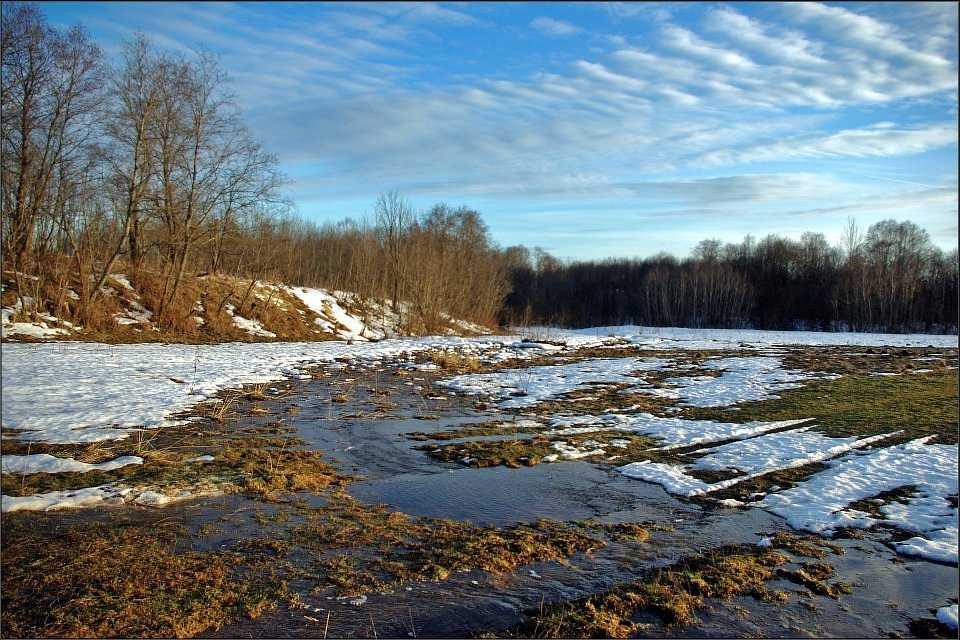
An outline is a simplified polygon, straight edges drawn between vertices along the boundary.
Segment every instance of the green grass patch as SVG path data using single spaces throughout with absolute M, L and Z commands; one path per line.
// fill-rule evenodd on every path
M 887 446 L 921 437 L 933 435 L 938 443 L 958 443 L 958 370 L 943 370 L 929 373 L 892 376 L 874 376 L 854 375 L 828 380 L 815 381 L 802 388 L 779 391 L 780 398 L 738 405 L 740 410 L 733 412 L 722 409 L 685 408 L 681 416 L 690 419 L 705 419 L 729 422 L 775 421 L 802 418 L 814 418 L 821 433 L 833 437 L 868 436 L 900 430 L 904 433 L 883 442 Z

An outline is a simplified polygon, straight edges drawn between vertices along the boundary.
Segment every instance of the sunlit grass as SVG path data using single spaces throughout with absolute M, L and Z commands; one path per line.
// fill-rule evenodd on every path
M 887 376 L 851 375 L 835 379 L 815 381 L 802 388 L 778 392 L 780 398 L 738 405 L 739 410 L 688 408 L 683 411 L 683 417 L 691 419 L 707 419 L 740 423 L 807 418 L 813 418 L 820 432 L 833 437 L 867 436 L 901 430 L 904 434 L 884 442 L 888 445 L 933 434 L 937 443 L 954 443 L 958 442 L 958 372 L 950 369 L 928 373 Z

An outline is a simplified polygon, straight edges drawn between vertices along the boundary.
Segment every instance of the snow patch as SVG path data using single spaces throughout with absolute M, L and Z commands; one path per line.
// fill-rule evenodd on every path
M 33 454 L 31 455 L 4 455 L 0 461 L 0 467 L 3 473 L 29 474 L 44 473 L 83 473 L 94 470 L 109 471 L 133 464 L 143 464 L 143 458 L 138 456 L 123 456 L 107 461 L 95 464 L 81 462 L 71 458 L 61 458 L 46 454 Z
M 958 510 L 946 497 L 958 494 L 958 449 L 956 445 L 927 445 L 928 437 L 880 450 L 852 453 L 832 462 L 829 469 L 814 475 L 797 487 L 768 495 L 757 505 L 785 518 L 792 527 L 827 535 L 842 527 L 867 528 L 883 522 L 920 535 L 896 545 L 898 552 L 957 565 Z M 904 504 L 895 502 L 881 507 L 882 519 L 848 508 L 851 503 L 906 486 L 915 487 L 917 493 Z

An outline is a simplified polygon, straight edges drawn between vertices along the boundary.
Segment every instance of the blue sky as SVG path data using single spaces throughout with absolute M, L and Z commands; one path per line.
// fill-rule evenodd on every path
M 956 247 L 958 234 L 957 3 L 565 3 L 45 2 L 41 4 L 53 25 L 84 24 L 109 56 L 138 29 L 162 48 L 181 49 L 202 45 L 220 55 L 248 124 L 292 179 L 290 194 L 304 218 L 335 221 L 368 214 L 378 194 L 395 189 L 420 210 L 439 202 L 479 209 L 499 245 L 540 246 L 561 258 L 645 257 L 664 251 L 683 257 L 703 238 L 739 242 L 746 234 L 797 237 L 804 231 L 821 232 L 835 243 L 850 216 L 863 228 L 881 219 L 913 220 L 943 249 Z

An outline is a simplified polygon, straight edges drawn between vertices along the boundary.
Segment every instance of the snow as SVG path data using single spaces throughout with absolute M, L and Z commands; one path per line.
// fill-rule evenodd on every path
M 958 630 L 958 605 L 956 604 L 951 605 L 938 608 L 936 612 L 936 619 L 942 624 L 953 630 Z
M 880 522 L 875 516 L 847 508 L 851 503 L 875 496 L 881 492 L 908 486 L 915 487 L 917 494 L 909 499 L 906 504 L 894 503 L 880 507 L 884 522 L 920 535 L 897 545 L 898 552 L 957 565 L 958 510 L 945 497 L 958 494 L 957 445 L 926 445 L 928 438 L 921 438 L 901 445 L 870 451 L 851 453 L 832 462 L 829 469 L 814 475 L 797 487 L 768 495 L 757 505 L 781 516 L 794 528 L 828 534 L 842 527 L 868 528 Z
M 133 287 L 125 274 L 111 274 L 110 278 L 122 285 L 125 289 L 129 290 L 133 290 Z
M 583 443 L 587 446 L 595 446 L 596 448 L 591 450 L 587 449 L 583 449 L 570 445 L 566 442 L 562 441 L 556 441 L 551 444 L 551 448 L 558 451 L 558 457 L 568 460 L 574 460 L 589 457 L 606 455 L 605 449 L 599 447 L 600 443 L 592 442 Z
M 26 308 L 34 308 L 34 299 L 24 295 L 22 299 L 16 301 L 13 305 L 0 309 L 0 335 L 4 339 L 16 335 L 22 335 L 37 338 L 52 338 L 69 335 L 70 332 L 68 328 L 49 326 L 53 324 L 62 324 L 66 327 L 72 327 L 71 323 L 61 322 L 56 318 L 40 312 L 36 314 L 42 319 L 37 322 L 11 322 L 12 317 Z
M 378 332 L 367 327 L 363 321 L 346 311 L 335 296 L 324 290 L 305 287 L 286 287 L 286 291 L 300 299 L 308 308 L 318 316 L 313 322 L 322 329 L 331 334 L 347 340 L 357 340 L 378 339 L 386 336 L 384 331 Z
M 224 307 L 226 311 L 231 317 L 234 325 L 252 335 L 259 337 L 275 338 L 277 337 L 275 333 L 265 330 L 260 322 L 242 317 L 235 314 L 236 309 L 234 305 L 227 303 Z
M 601 344 L 613 335 L 629 344 L 655 349 L 684 349 L 689 350 L 759 348 L 788 345 L 835 346 L 958 347 L 958 335 L 855 333 L 832 333 L 828 332 L 704 329 L 647 327 L 629 325 L 586 328 L 577 330 L 544 329 L 554 334 L 550 339 L 560 341 L 577 341 L 589 344 Z
M 705 369 L 723 372 L 718 376 L 676 377 L 665 380 L 672 388 L 651 389 L 644 392 L 664 397 L 679 399 L 681 405 L 697 407 L 721 407 L 743 402 L 756 401 L 777 398 L 774 392 L 803 386 L 800 382 L 819 378 L 839 376 L 816 375 L 801 371 L 783 369 L 781 359 L 773 357 L 732 357 L 715 360 L 708 360 L 702 364 Z
M 109 471 L 133 464 L 143 464 L 144 460 L 138 456 L 124 456 L 111 460 L 95 464 L 81 462 L 71 458 L 61 458 L 46 454 L 33 454 L 31 455 L 4 455 L 0 461 L 0 467 L 3 473 L 32 474 L 39 473 L 64 473 L 68 472 L 83 473 L 94 470 Z
M 620 358 L 616 359 L 596 359 L 567 364 L 539 366 L 484 374 L 468 374 L 452 377 L 439 383 L 445 386 L 469 394 L 489 396 L 500 400 L 500 406 L 504 408 L 529 407 L 548 399 L 555 398 L 565 393 L 585 389 L 594 384 L 607 384 L 626 383 L 633 387 L 644 384 L 636 377 L 629 374 L 638 371 L 655 370 L 670 362 L 661 359 Z M 521 343 L 525 347 L 533 346 L 528 343 Z
M 759 434 L 796 425 L 810 420 L 803 419 L 767 422 L 756 422 L 741 424 L 654 416 L 647 413 L 636 414 L 607 414 L 600 416 L 585 416 L 555 417 L 549 425 L 558 428 L 545 432 L 545 435 L 575 435 L 600 431 L 623 431 L 651 436 L 662 442 L 661 450 L 669 450 L 699 444 L 729 440 L 737 440 L 752 437 Z
M 115 482 L 103 485 L 75 490 L 57 491 L 22 497 L 11 497 L 4 494 L 0 500 L 0 511 L 6 513 L 21 510 L 37 510 L 44 511 L 58 509 L 90 507 L 102 504 L 120 504 L 134 490 L 127 488 L 115 488 Z
M 491 360 L 537 356 L 537 350 L 512 348 L 521 338 L 485 336 L 474 338 L 439 337 L 395 340 L 349 345 L 343 342 L 295 343 L 229 343 L 213 345 L 146 344 L 112 345 L 85 343 L 2 344 L 0 353 L 3 361 L 0 412 L 3 428 L 23 430 L 16 438 L 55 444 L 78 443 L 127 438 L 137 427 L 154 428 L 175 422 L 166 418 L 213 397 L 218 391 L 247 384 L 304 376 L 304 369 L 313 365 L 331 365 L 339 359 L 372 362 L 437 349 L 455 349 L 479 355 L 484 354 Z
M 706 494 L 710 489 L 711 485 L 686 473 L 683 467 L 679 466 L 661 463 L 655 463 L 645 460 L 628 464 L 618 468 L 617 471 L 627 477 L 659 484 L 672 494 L 690 497 Z
M 117 483 L 108 483 L 101 485 L 80 489 L 48 492 L 22 497 L 14 497 L 3 495 L 0 499 L 0 510 L 4 513 L 26 510 L 34 510 L 45 511 L 93 507 L 103 505 L 117 505 L 127 503 L 132 503 L 144 506 L 161 507 L 173 502 L 200 496 L 183 490 L 174 495 L 167 495 L 148 489 L 122 486 Z M 210 491 L 202 495 L 214 495 Z
M 130 325 L 135 324 L 149 324 L 154 313 L 146 309 L 137 301 L 128 300 L 126 303 L 130 308 L 122 314 L 113 314 L 118 324 Z
M 4 307 L 5 317 L 0 334 L 4 338 L 15 335 L 22 335 L 37 338 L 50 338 L 61 336 L 69 335 L 69 331 L 65 329 L 57 327 L 51 327 L 44 321 L 32 323 L 22 322 L 7 322 L 6 308 Z
M 764 435 L 741 442 L 737 442 L 695 452 L 709 454 L 698 459 L 690 466 L 694 469 L 733 470 L 745 473 L 764 472 L 771 469 L 782 469 L 787 464 L 798 466 L 833 457 L 854 448 L 858 448 L 882 439 L 892 434 L 859 439 L 855 437 L 843 438 L 832 438 L 810 430 L 813 427 L 803 427 L 794 430 Z
M 629 464 L 619 468 L 619 472 L 629 477 L 659 484 L 671 493 L 690 497 L 702 495 L 730 487 L 752 478 L 775 471 L 794 468 L 829 459 L 851 450 L 872 444 L 892 434 L 885 434 L 863 438 L 831 438 L 807 431 L 807 427 L 785 432 L 764 435 L 742 442 L 734 442 L 709 450 L 714 452 L 688 465 L 674 465 L 645 461 Z M 692 476 L 686 471 L 700 469 L 741 472 L 745 474 L 714 483 L 707 483 Z
M 766 349 L 764 357 L 735 355 L 705 361 L 704 366 L 720 372 L 718 377 L 675 378 L 669 390 L 685 403 L 700 406 L 762 398 L 807 379 L 808 374 L 786 370 L 771 345 L 812 344 L 957 347 L 957 336 L 925 336 L 625 328 L 570 331 L 547 330 L 522 336 L 435 337 L 356 342 L 189 345 L 107 345 L 87 343 L 2 344 L 2 427 L 18 432 L 4 438 L 52 443 L 73 443 L 125 438 L 136 430 L 176 423 L 175 415 L 213 397 L 219 391 L 243 384 L 304 377 L 312 366 L 341 367 L 348 363 L 412 362 L 416 354 L 436 349 L 453 350 L 494 363 L 558 352 L 559 347 L 635 345 L 641 357 L 644 349 Z M 726 442 L 702 451 L 686 467 L 640 462 L 620 467 L 624 475 L 655 481 L 682 495 L 705 494 L 775 468 L 786 468 L 821 459 L 829 467 L 791 489 L 776 490 L 747 506 L 764 508 L 785 518 L 793 527 L 827 535 L 844 526 L 872 527 L 881 522 L 914 534 L 896 545 L 898 552 L 957 565 L 957 510 L 947 498 L 957 494 L 957 445 L 929 445 L 925 439 L 887 448 L 867 449 L 882 438 L 828 438 L 808 427 L 806 419 L 739 424 L 610 412 L 595 416 L 549 416 L 545 421 L 553 437 L 605 431 L 642 434 L 657 439 L 661 449 Z M 592 383 L 629 385 L 628 391 L 647 392 L 652 389 L 632 373 L 676 366 L 669 360 L 639 357 L 606 359 L 454 377 L 446 380 L 446 388 L 488 395 L 507 407 L 524 408 L 571 391 L 588 389 Z M 2 496 L 2 510 L 62 508 L 133 502 L 158 506 L 190 494 L 167 496 L 153 489 L 105 485 L 18 498 Z M 340 322 L 344 337 L 378 339 L 380 330 L 347 322 L 333 303 L 350 297 L 301 289 L 305 305 L 318 305 L 326 322 Z M 79 461 L 38 456 L 3 456 L 5 473 L 87 470 Z M 544 461 L 600 455 L 626 443 L 622 440 L 602 444 L 599 438 L 578 447 L 558 441 Z M 917 490 L 904 504 L 896 502 L 880 506 L 881 517 L 850 509 L 850 504 L 908 484 Z M 689 475 L 695 469 L 734 470 L 743 475 L 709 485 Z M 12 308 L 4 308 L 4 336 L 8 331 Z M 100 465 L 136 464 L 121 458 Z M 380 318 L 390 318 L 387 307 L 379 307 Z M 744 506 L 738 501 L 727 501 L 728 506 Z

